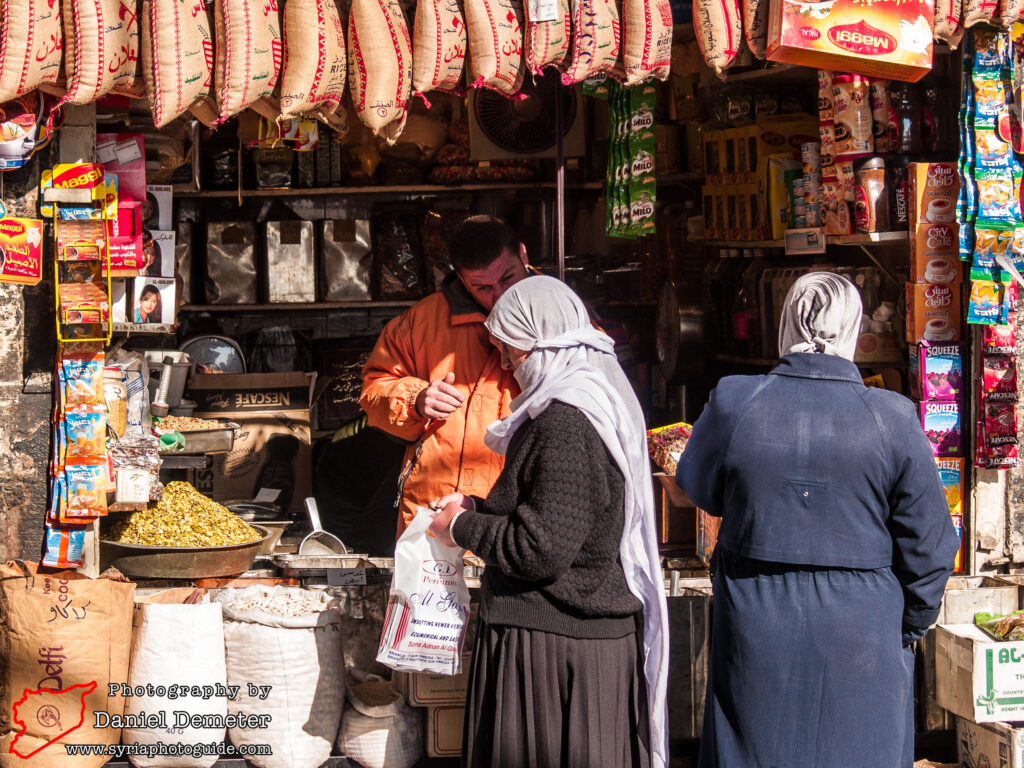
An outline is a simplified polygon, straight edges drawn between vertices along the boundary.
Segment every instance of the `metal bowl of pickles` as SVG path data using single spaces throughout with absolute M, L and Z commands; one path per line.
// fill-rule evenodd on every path
M 162 499 L 154 506 L 119 521 L 101 534 L 100 546 L 101 568 L 113 566 L 126 575 L 135 578 L 168 578 L 187 579 L 225 577 L 243 573 L 250 568 L 257 553 L 274 534 L 267 528 L 246 523 L 222 506 L 202 495 L 187 483 L 170 483 L 165 487 Z

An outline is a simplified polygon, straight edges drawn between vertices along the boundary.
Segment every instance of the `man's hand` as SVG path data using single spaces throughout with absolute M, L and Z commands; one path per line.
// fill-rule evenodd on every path
M 457 546 L 456 542 L 452 539 L 450 528 L 452 518 L 459 512 L 465 511 L 459 503 L 455 502 L 451 502 L 442 509 L 435 512 L 430 525 L 429 530 L 445 545 L 451 547 Z
M 449 372 L 443 380 L 435 380 L 430 382 L 429 386 L 420 392 L 415 401 L 415 409 L 421 417 L 433 419 L 445 419 L 457 410 L 466 401 L 464 396 L 454 385 L 454 373 Z

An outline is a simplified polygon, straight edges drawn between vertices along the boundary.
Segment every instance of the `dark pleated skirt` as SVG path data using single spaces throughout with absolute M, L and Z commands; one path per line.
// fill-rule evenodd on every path
M 646 687 L 637 632 L 618 639 L 577 639 L 541 631 L 487 624 L 480 619 L 471 666 L 463 742 L 463 765 L 472 768 L 647 768 L 651 765 Z

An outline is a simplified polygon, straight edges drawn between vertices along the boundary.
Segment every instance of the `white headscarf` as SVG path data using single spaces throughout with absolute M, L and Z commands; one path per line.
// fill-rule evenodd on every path
M 503 456 L 515 431 L 525 422 L 543 412 L 555 399 L 580 409 L 592 423 L 622 473 L 625 481 L 625 524 L 620 547 L 620 558 L 629 589 L 644 604 L 644 669 L 647 682 L 653 767 L 662 768 L 668 763 L 666 691 L 668 656 L 668 626 L 666 600 L 655 529 L 654 500 L 643 415 L 636 397 L 615 356 L 612 338 L 594 328 L 582 302 L 571 289 L 553 277 L 533 276 L 518 282 L 497 301 L 485 324 L 492 335 L 512 347 L 532 352 L 514 373 L 523 391 L 511 404 L 511 415 L 488 426 L 486 444 Z
M 854 358 L 861 321 L 862 305 L 859 293 L 854 285 L 842 276 L 828 272 L 813 272 L 802 276 L 791 286 L 784 303 L 779 335 L 779 351 L 781 356 L 797 353 L 821 353 L 843 357 L 850 361 Z

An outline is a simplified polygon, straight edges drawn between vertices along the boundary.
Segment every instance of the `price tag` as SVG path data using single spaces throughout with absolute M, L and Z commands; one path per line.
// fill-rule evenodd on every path
M 367 582 L 366 568 L 354 568 L 352 569 L 326 569 L 328 584 L 330 586 L 365 586 Z
M 529 20 L 534 23 L 552 21 L 558 20 L 558 4 L 557 0 L 528 0 L 528 8 Z
M 152 482 L 152 473 L 146 470 L 126 468 L 117 469 L 116 490 L 116 499 L 118 503 L 137 504 L 144 504 L 149 502 L 150 489 Z

